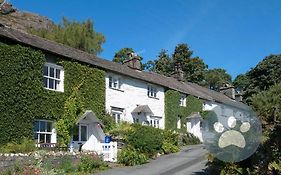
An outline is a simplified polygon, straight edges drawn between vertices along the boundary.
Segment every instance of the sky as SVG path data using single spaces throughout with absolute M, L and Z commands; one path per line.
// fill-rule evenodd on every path
M 159 52 L 163 49 L 167 50 L 171 55 L 178 43 L 187 43 L 193 51 L 193 57 L 198 56 L 211 68 L 224 68 L 231 75 L 233 79 L 239 74 L 247 72 L 268 55 L 281 53 L 281 0 L 87 0 L 58 0 L 7 0 L 11 3 L 19 10 L 32 12 L 49 18 L 58 24 L 64 16 L 71 20 L 84 21 L 89 18 L 94 21 L 94 27 L 97 32 L 101 32 L 105 37 L 107 41 L 103 45 L 103 51 L 99 56 L 105 59 L 112 60 L 115 52 L 125 47 L 131 47 L 140 55 L 144 58 L 144 61 L 156 59 Z

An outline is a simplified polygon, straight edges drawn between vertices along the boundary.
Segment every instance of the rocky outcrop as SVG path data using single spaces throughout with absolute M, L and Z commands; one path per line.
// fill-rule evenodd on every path
M 48 29 L 48 30 L 55 26 L 55 25 L 51 20 L 46 17 L 45 17 L 35 14 L 32 13 L 19 11 L 17 10 L 9 4 L 3 4 L 0 9 L 0 24 L 3 25 L 26 32 L 31 29 Z

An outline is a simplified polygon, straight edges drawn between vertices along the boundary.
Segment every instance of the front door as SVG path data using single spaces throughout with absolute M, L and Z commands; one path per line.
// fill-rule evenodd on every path
M 79 123 L 74 127 L 73 138 L 73 143 L 72 141 L 74 148 L 79 149 L 80 145 L 84 144 L 88 139 L 88 131 L 89 126 L 87 124 L 83 124 Z

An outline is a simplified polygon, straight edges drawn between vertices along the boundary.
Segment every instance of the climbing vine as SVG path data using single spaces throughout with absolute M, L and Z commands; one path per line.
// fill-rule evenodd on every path
M 193 96 L 189 95 L 186 98 L 186 107 L 180 106 L 179 103 L 180 96 L 180 92 L 173 90 L 167 90 L 165 93 L 165 128 L 168 129 L 173 130 L 177 130 L 177 118 L 180 117 L 181 121 L 181 127 L 180 131 L 185 132 L 186 132 L 186 126 L 182 125 L 186 123 L 186 118 L 195 112 L 201 112 L 202 110 L 202 101 Z
M 25 137 L 33 138 L 33 122 L 37 119 L 44 119 L 57 121 L 56 127 L 59 131 L 59 139 L 64 145 L 70 138 L 70 126 L 73 125 L 75 119 L 86 110 L 92 110 L 103 122 L 103 118 L 108 124 L 108 118 L 105 114 L 105 72 L 97 68 L 71 60 L 62 58 L 57 58 L 57 64 L 61 65 L 64 69 L 64 92 L 59 92 L 47 90 L 43 87 L 43 67 L 48 57 L 45 53 L 31 48 L 10 43 L 6 44 L 0 42 L 0 130 L 0 146 L 12 141 L 18 141 Z

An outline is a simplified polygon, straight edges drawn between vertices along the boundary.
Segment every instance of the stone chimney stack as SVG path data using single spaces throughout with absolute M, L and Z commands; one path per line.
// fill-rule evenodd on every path
M 174 69 L 175 69 L 173 73 L 172 72 L 171 76 L 179 81 L 182 81 L 183 83 L 184 79 L 184 74 L 181 67 L 180 63 L 176 62 L 175 65 Z
M 124 61 L 123 64 L 128 66 L 129 67 L 133 69 L 139 70 L 143 70 L 141 68 L 141 64 L 140 57 L 135 53 L 129 53 L 129 55 L 128 53 L 129 59 Z
M 241 92 L 237 92 L 235 95 L 235 100 L 239 102 L 242 102 L 243 98 L 243 96 Z
M 226 84 L 225 86 L 220 88 L 220 92 L 232 99 L 235 100 L 236 99 L 235 94 L 235 90 L 234 86 L 230 85 L 231 84 Z

